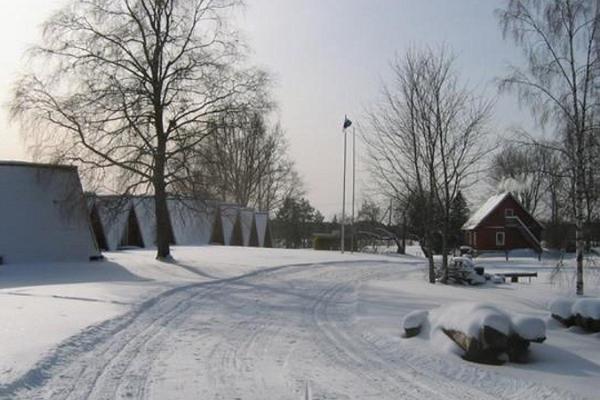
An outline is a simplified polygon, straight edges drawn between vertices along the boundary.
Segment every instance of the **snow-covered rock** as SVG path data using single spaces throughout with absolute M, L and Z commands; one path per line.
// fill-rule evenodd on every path
M 576 315 L 580 315 L 585 318 L 588 318 L 600 320 L 600 299 L 592 298 L 582 298 L 575 301 L 572 307 L 572 314 Z
M 539 342 L 545 340 L 546 336 L 546 326 L 544 321 L 539 318 L 522 316 L 512 316 L 511 321 L 513 333 L 526 340 L 529 341 Z
M 542 343 L 546 337 L 546 329 L 545 322 L 539 318 L 509 314 L 490 304 L 482 303 L 467 303 L 463 302 L 440 307 L 426 314 L 422 312 L 407 314 L 405 327 L 413 328 L 418 325 L 422 326 L 427 322 L 430 327 L 430 338 L 439 341 L 439 331 L 451 339 L 462 351 L 461 356 L 470 361 L 495 364 L 500 364 L 502 355 L 506 354 L 511 361 L 518 362 L 526 361 L 529 347 L 531 342 Z M 427 316 L 429 321 L 423 321 Z
M 492 305 L 483 303 L 456 303 L 451 305 L 442 307 L 436 311 L 432 326 L 433 329 L 448 329 L 459 330 L 470 336 L 477 336 L 482 326 L 488 326 L 504 334 L 509 335 L 511 325 L 509 317 L 504 313 Z
M 415 336 L 419 334 L 423 325 L 426 323 L 428 316 L 429 312 L 426 310 L 415 310 L 406 315 L 403 320 L 402 324 L 405 331 L 405 337 L 409 338 Z
M 581 298 L 577 299 L 557 298 L 550 305 L 550 309 L 552 317 L 568 327 L 576 325 L 588 331 L 595 332 L 600 332 L 600 299 L 596 298 Z
M 572 310 L 575 299 L 565 298 L 558 298 L 551 302 L 550 306 L 550 310 L 553 316 L 557 316 L 564 320 L 567 320 L 572 317 Z

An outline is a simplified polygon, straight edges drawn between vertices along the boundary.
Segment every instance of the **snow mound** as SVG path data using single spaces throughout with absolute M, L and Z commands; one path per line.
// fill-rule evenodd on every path
M 402 324 L 404 329 L 407 330 L 414 329 L 422 327 L 427 320 L 429 313 L 427 310 L 415 310 L 406 315 L 403 320 Z
M 454 262 L 458 262 L 462 263 L 462 265 L 468 268 L 473 268 L 474 266 L 474 264 L 472 258 L 468 256 L 461 256 L 459 257 L 454 257 L 453 260 Z
M 583 298 L 575 301 L 572 307 L 572 314 L 576 315 L 580 315 L 585 318 L 589 318 L 597 320 L 600 319 L 600 299 L 592 298 Z
M 451 305 L 442 307 L 436 310 L 431 323 L 433 330 L 455 330 L 460 331 L 472 337 L 477 337 L 482 326 L 488 326 L 506 335 L 510 333 L 511 322 L 509 316 L 492 305 L 484 303 L 457 303 Z
M 543 320 L 537 318 L 522 316 L 512 316 L 511 321 L 512 327 L 512 331 L 522 338 L 526 340 L 532 341 L 536 341 L 543 340 L 546 336 L 546 326 Z
M 551 314 L 559 317 L 566 320 L 572 316 L 572 312 L 573 306 L 575 302 L 575 299 L 563 298 L 558 298 L 551 302 L 550 307 Z

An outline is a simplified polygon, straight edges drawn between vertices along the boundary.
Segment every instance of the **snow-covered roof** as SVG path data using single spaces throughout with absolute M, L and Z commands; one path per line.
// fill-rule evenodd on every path
M 507 197 L 511 194 L 509 192 L 505 192 L 491 197 L 471 216 L 467 222 L 463 225 L 462 230 L 471 230 L 476 228 L 490 213 L 494 211 L 497 206 Z

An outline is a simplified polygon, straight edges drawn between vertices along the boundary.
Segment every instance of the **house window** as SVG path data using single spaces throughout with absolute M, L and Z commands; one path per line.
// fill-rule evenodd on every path
M 510 217 L 514 216 L 514 210 L 511 208 L 506 208 L 505 211 L 505 217 Z
M 500 247 L 505 245 L 505 232 L 496 232 L 496 246 Z

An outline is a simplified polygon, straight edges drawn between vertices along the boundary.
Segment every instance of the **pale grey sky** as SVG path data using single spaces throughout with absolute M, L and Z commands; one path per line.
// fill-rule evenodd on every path
M 397 54 L 403 54 L 409 47 L 424 45 L 435 46 L 446 45 L 455 51 L 462 78 L 495 98 L 496 92 L 493 80 L 505 73 L 508 64 L 520 62 L 520 52 L 509 42 L 503 40 L 493 11 L 505 2 L 500 0 L 248 0 L 241 18 L 241 26 L 253 51 L 253 61 L 273 73 L 276 82 L 274 94 L 280 105 L 278 115 L 289 139 L 291 153 L 306 184 L 307 194 L 312 204 L 328 216 L 341 209 L 342 144 L 341 124 L 345 113 L 358 124 L 365 108 L 376 99 L 381 81 L 389 75 L 389 61 Z M 9 99 L 12 82 L 22 67 L 24 49 L 39 37 L 39 26 L 51 11 L 64 4 L 65 0 L 0 1 L 0 100 L 4 105 Z M 531 126 L 529 114 L 520 109 L 514 96 L 498 97 L 494 128 L 499 135 L 512 125 L 521 124 Z M 0 112 L 0 159 L 29 159 L 16 128 L 8 124 L 6 112 L 5 107 Z M 359 180 L 359 193 L 366 185 L 369 177 L 362 173 Z M 365 151 L 359 147 L 359 154 Z

